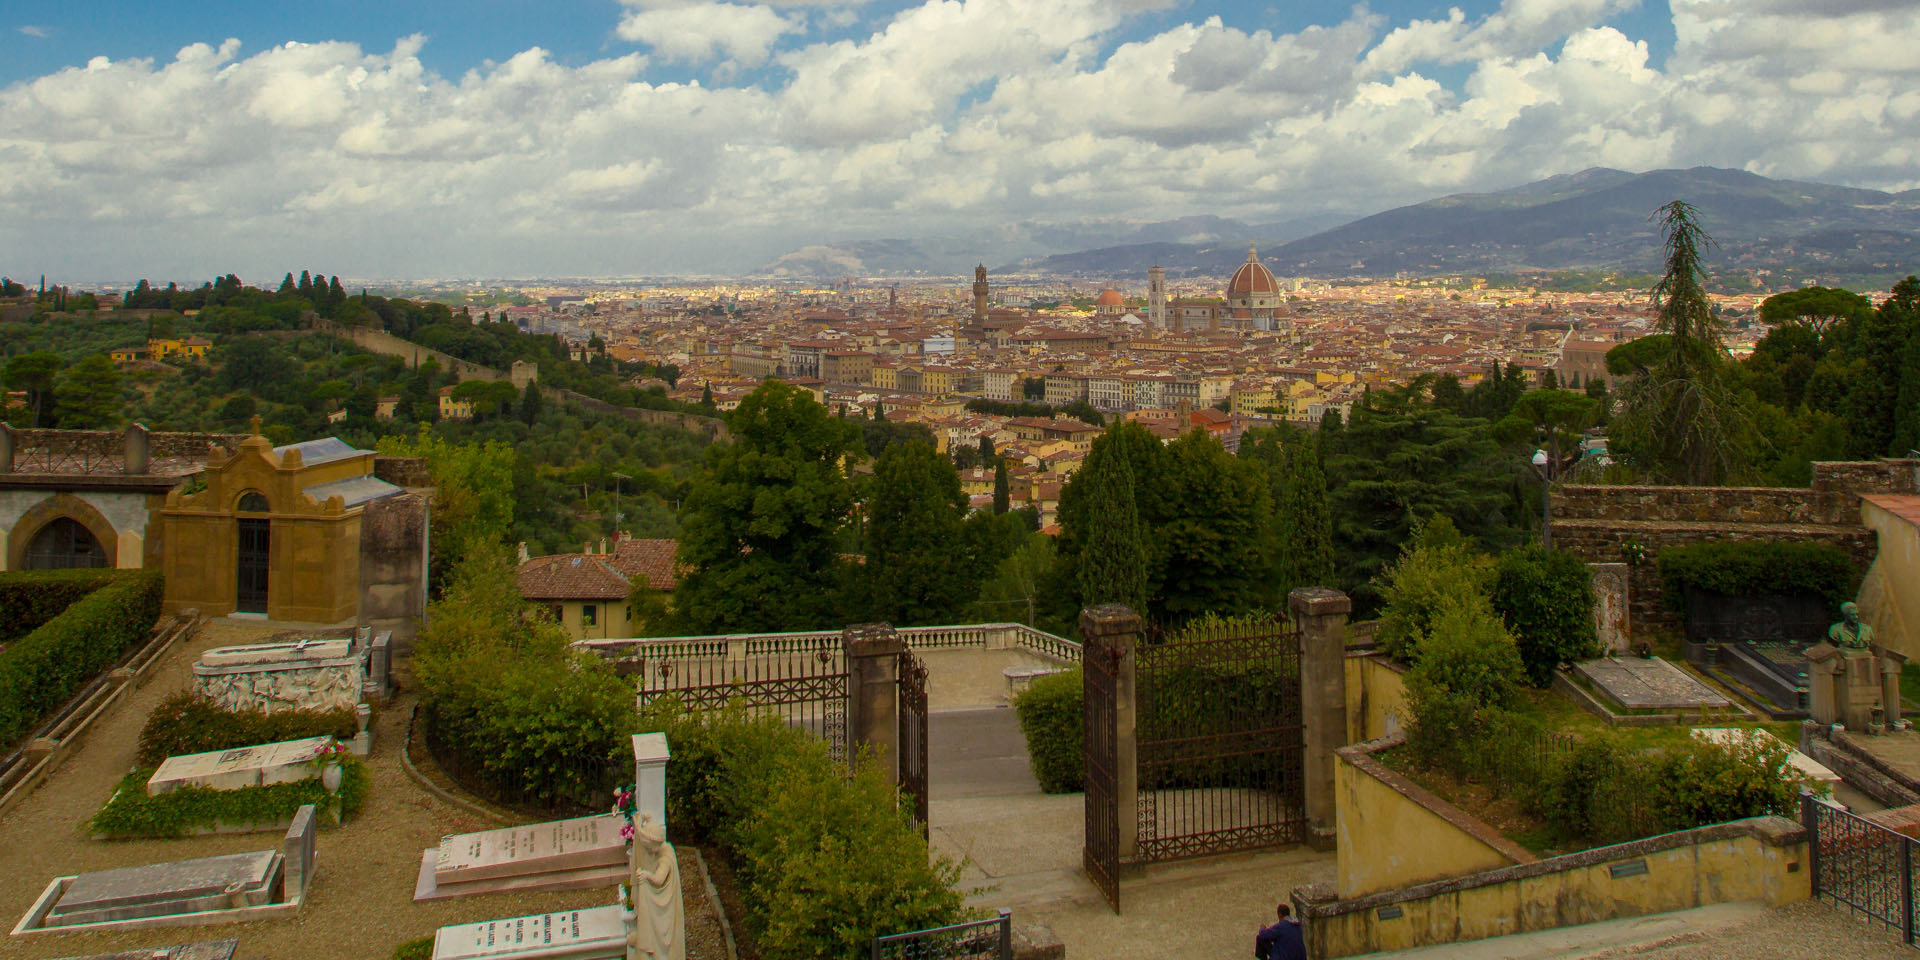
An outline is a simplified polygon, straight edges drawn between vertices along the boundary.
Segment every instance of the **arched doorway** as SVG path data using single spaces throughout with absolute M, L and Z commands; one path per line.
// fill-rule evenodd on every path
M 266 513 L 269 509 L 266 498 L 258 492 L 248 492 L 240 497 L 235 510 L 242 515 L 237 518 L 237 559 L 235 611 L 243 613 L 266 613 L 268 604 L 270 557 L 270 521 L 268 517 L 243 515 L 249 513 Z
M 83 525 L 68 517 L 57 517 L 41 528 L 29 542 L 23 565 L 25 569 L 39 569 L 104 568 L 110 565 L 106 552 L 96 537 Z

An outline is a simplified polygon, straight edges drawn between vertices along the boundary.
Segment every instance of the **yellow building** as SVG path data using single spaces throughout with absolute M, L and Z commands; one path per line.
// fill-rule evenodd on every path
M 1233 413 L 1244 415 L 1252 415 L 1260 412 L 1262 408 L 1277 408 L 1277 403 L 1275 391 L 1271 383 L 1253 382 L 1241 382 L 1234 386 L 1230 395 Z
M 895 390 L 899 389 L 898 367 L 889 363 L 874 363 L 870 369 L 871 385 L 881 390 Z
M 455 399 L 453 395 L 455 387 L 449 386 L 440 389 L 438 393 L 439 417 L 444 420 L 464 420 L 471 419 L 473 414 L 473 406 L 470 401 Z
M 212 341 L 196 337 L 183 338 L 149 339 L 146 348 L 149 359 L 163 360 L 171 356 L 179 356 L 191 360 L 204 360 Z
M 523 599 L 540 606 L 576 640 L 634 637 L 646 625 L 640 617 L 645 616 L 628 602 L 640 586 L 667 596 L 678 582 L 674 567 L 678 541 L 667 539 L 623 539 L 608 550 L 603 541 L 601 553 L 563 554 L 524 559 L 516 580 Z
M 362 516 L 367 504 L 403 493 L 403 489 L 373 476 L 375 454 L 330 438 L 276 448 L 257 434 L 242 441 L 234 454 L 208 459 L 204 488 L 192 494 L 173 489 L 158 512 L 162 537 L 167 613 L 194 607 L 207 614 L 251 613 L 277 620 L 330 623 L 352 618 L 360 611 L 362 575 Z

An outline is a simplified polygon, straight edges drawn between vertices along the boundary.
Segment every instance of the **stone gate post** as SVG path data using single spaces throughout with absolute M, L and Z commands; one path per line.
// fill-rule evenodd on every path
M 1341 591 L 1318 587 L 1295 589 L 1288 595 L 1290 616 L 1301 637 L 1301 697 L 1305 729 L 1304 770 L 1308 842 L 1317 849 L 1333 849 L 1336 837 L 1336 799 L 1334 783 L 1335 750 L 1347 744 L 1345 652 L 1345 626 L 1352 606 L 1349 597 Z
M 899 784 L 899 725 L 898 684 L 899 656 L 907 647 L 892 625 L 884 623 L 848 625 L 842 632 L 843 648 L 849 676 L 847 710 L 849 761 L 853 761 L 863 747 L 871 751 L 870 763 L 878 764 L 890 783 Z
M 1080 620 L 1084 657 L 1107 656 L 1112 664 L 1115 705 L 1115 752 L 1114 761 L 1115 799 L 1119 829 L 1118 856 L 1123 863 L 1137 856 L 1139 842 L 1136 695 L 1136 651 L 1142 628 L 1141 616 L 1125 605 L 1107 604 L 1083 609 Z

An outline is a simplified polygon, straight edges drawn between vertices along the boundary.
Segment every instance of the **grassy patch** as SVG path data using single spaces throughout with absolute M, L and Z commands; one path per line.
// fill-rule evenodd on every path
M 291 819 L 302 805 L 314 804 L 319 825 L 334 826 L 358 812 L 368 791 L 368 779 L 363 766 L 356 758 L 344 758 L 342 783 L 338 797 L 328 793 L 318 778 L 294 782 L 225 790 L 186 786 L 158 796 L 147 796 L 146 784 L 154 769 L 135 770 L 120 781 L 112 798 L 87 824 L 89 832 L 115 839 L 181 837 L 222 824 L 234 826 L 275 823 Z

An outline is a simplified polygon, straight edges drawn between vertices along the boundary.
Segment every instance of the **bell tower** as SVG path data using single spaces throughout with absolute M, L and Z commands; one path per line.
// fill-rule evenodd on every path
M 1165 271 L 1161 266 L 1156 265 L 1149 268 L 1148 319 L 1153 328 L 1163 329 L 1167 328 Z
M 987 318 L 989 288 L 986 270 L 983 263 L 976 267 L 974 284 L 972 285 L 974 324 L 983 327 Z

